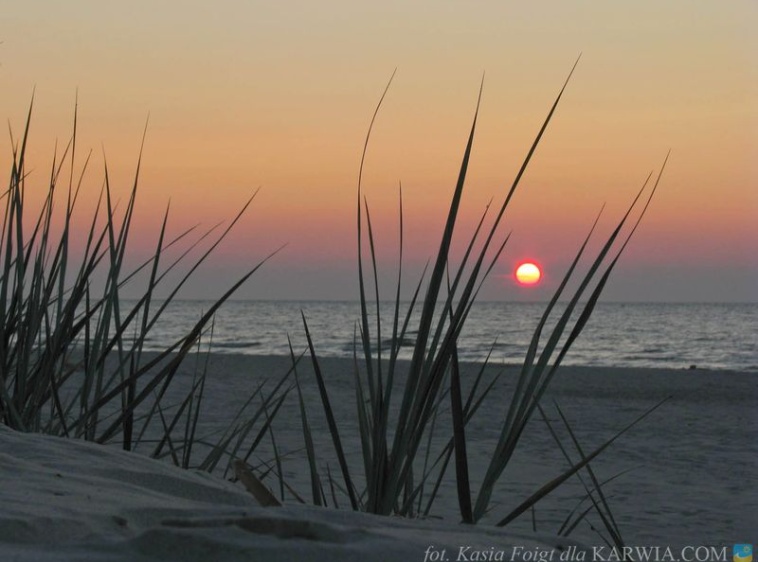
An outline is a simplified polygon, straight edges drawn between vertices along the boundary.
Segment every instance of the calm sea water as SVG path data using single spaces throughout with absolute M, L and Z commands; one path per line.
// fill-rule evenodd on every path
M 576 365 L 685 368 L 695 365 L 699 368 L 758 371 L 758 304 L 628 304 L 600 303 L 564 361 Z M 296 353 L 305 349 L 307 344 L 300 311 L 305 314 L 318 353 L 322 356 L 352 357 L 356 323 L 360 316 L 359 303 L 353 302 L 301 301 L 234 301 L 226 304 L 217 315 L 213 334 L 212 351 L 220 353 L 289 355 L 287 335 L 291 338 Z M 503 363 L 517 363 L 522 360 L 532 335 L 544 308 L 544 304 L 483 302 L 473 307 L 459 344 L 462 360 L 482 361 L 492 348 L 492 360 Z M 201 301 L 177 301 L 168 309 L 148 343 L 151 349 L 163 349 L 180 336 L 212 303 Z M 394 304 L 388 303 L 381 306 L 382 335 L 385 342 L 391 334 Z M 372 309 L 372 338 L 376 338 L 376 314 Z M 410 357 L 410 348 L 405 348 L 401 356 Z M 416 329 L 412 320 L 409 329 Z

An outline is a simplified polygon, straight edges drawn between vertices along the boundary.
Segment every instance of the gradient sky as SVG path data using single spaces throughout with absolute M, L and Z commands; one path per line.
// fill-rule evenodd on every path
M 287 242 L 287 246 L 238 294 L 244 298 L 340 299 L 356 297 L 355 195 L 360 153 L 373 109 L 393 69 L 398 71 L 374 130 L 364 176 L 385 284 L 383 294 L 391 298 L 397 248 L 398 183 L 403 184 L 407 273 L 410 281 L 436 248 L 471 123 L 482 73 L 486 72 L 484 93 L 458 235 L 469 233 L 490 198 L 499 205 L 545 115 L 579 52 L 583 56 L 555 117 L 508 212 L 504 232 L 513 229 L 512 239 L 481 296 L 485 299 L 546 299 L 604 202 L 599 234 L 608 233 L 650 171 L 658 169 L 670 147 L 671 159 L 658 194 L 608 287 L 606 301 L 758 301 L 758 38 L 758 4 L 754 1 L 683 0 L 619 2 L 556 0 L 534 3 L 505 1 L 338 1 L 98 2 L 7 2 L 0 14 L 0 100 L 16 137 L 21 133 L 32 92 L 36 87 L 29 181 L 43 190 L 55 144 L 69 138 L 75 97 L 79 90 L 79 169 L 87 147 L 94 151 L 85 186 L 93 199 L 101 186 L 104 151 L 113 181 L 124 192 L 130 185 L 145 121 L 150 114 L 133 251 L 135 261 L 151 252 L 165 205 L 171 200 L 170 231 L 231 218 L 254 190 L 262 187 L 247 215 L 184 296 L 214 296 L 265 255 Z M 516 264 L 529 256 L 543 264 L 546 276 L 538 288 L 517 288 L 510 277 Z M 0 154 L 0 171 L 7 174 L 11 143 L 7 139 Z

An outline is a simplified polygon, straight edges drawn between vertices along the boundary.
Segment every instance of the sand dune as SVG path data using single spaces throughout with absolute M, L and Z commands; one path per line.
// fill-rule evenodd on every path
M 3 492 L 0 507 L 0 552 L 3 560 L 44 561 L 78 560 L 95 561 L 136 561 L 179 560 L 188 562 L 265 560 L 269 561 L 326 560 L 340 561 L 423 560 L 429 547 L 439 554 L 445 548 L 451 560 L 457 559 L 461 547 L 465 559 L 477 551 L 502 552 L 511 560 L 514 545 L 526 550 L 563 548 L 575 542 L 536 536 L 517 536 L 498 529 L 469 527 L 435 521 L 410 521 L 332 510 L 301 507 L 262 508 L 240 487 L 207 475 L 179 469 L 155 460 L 88 443 L 38 435 L 21 434 L 0 426 L 0 480 Z

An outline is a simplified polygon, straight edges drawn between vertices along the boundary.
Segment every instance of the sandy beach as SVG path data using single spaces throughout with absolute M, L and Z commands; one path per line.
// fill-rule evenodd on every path
M 226 482 L 220 476 L 187 471 L 118 448 L 0 429 L 0 552 L 4 560 L 242 560 L 425 560 L 446 548 L 449 560 L 461 547 L 471 546 L 471 552 L 502 552 L 506 559 L 521 559 L 529 549 L 568 547 L 575 540 L 588 547 L 604 545 L 588 524 L 578 527 L 569 540 L 556 536 L 560 523 L 582 495 L 582 488 L 572 481 L 537 505 L 535 535 L 531 516 L 524 516 L 505 529 L 495 528 L 492 522 L 566 467 L 543 422 L 533 419 L 511 465 L 505 472 L 493 503 L 492 518 L 474 528 L 458 524 L 452 483 L 446 483 L 429 519 L 408 521 L 298 505 L 293 499 L 280 508 L 261 508 L 239 483 Z M 563 367 L 544 404 L 552 422 L 550 402 L 556 400 L 569 419 L 584 449 L 591 450 L 664 397 L 672 397 L 592 463 L 601 481 L 628 470 L 605 487 L 614 514 L 628 544 L 681 548 L 688 545 L 730 545 L 753 540 L 757 521 L 758 431 L 756 374 L 698 370 L 612 369 Z M 220 423 L 244 398 L 255 380 L 285 373 L 290 360 L 271 356 L 214 355 L 211 361 L 204 415 Z M 507 366 L 504 375 L 468 429 L 473 484 L 499 427 L 515 369 Z M 294 452 L 303 447 L 295 398 L 284 405 L 274 424 L 280 448 L 293 451 L 283 465 L 286 481 L 307 497 L 307 469 Z M 351 390 L 352 364 L 347 359 L 323 359 L 332 394 Z M 351 403 L 344 399 L 336 409 L 350 456 L 360 444 L 350 441 Z M 319 426 L 316 394 L 305 394 L 315 429 Z M 307 365 L 298 370 L 307 390 L 314 385 Z M 178 374 L 178 389 L 190 379 L 184 370 Z

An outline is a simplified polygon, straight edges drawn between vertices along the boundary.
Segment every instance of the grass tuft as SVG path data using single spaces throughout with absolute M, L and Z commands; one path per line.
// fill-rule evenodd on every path
M 438 251 L 423 274 L 404 313 L 401 301 L 403 236 L 402 186 L 400 192 L 400 266 L 394 293 L 391 339 L 383 340 L 374 230 L 361 183 L 371 132 L 395 73 L 380 97 L 370 123 L 360 163 L 357 192 L 358 282 L 361 312 L 356 335 L 355 355 L 356 417 L 360 439 L 362 472 L 356 472 L 346 455 L 326 386 L 327 376 L 321 368 L 314 340 L 303 317 L 311 359 L 342 478 L 341 488 L 348 494 L 351 507 L 379 514 L 428 515 L 452 459 L 460 517 L 464 523 L 477 523 L 490 511 L 493 494 L 525 430 L 572 345 L 585 326 L 615 266 L 647 210 L 661 178 L 666 160 L 650 189 L 650 175 L 597 254 L 584 266 L 585 254 L 600 217 L 594 221 L 533 334 L 510 399 L 501 401 L 502 427 L 479 482 L 471 479 L 466 426 L 494 387 L 497 377 L 482 386 L 484 367 L 475 378 L 465 402 L 457 341 L 479 292 L 506 247 L 510 234 L 501 232 L 504 215 L 554 115 L 580 59 L 576 61 L 554 101 L 488 229 L 484 227 L 490 206 L 486 208 L 458 263 L 453 263 L 450 254 L 474 141 L 483 88 L 482 82 Z M 657 405 L 591 453 L 585 455 L 566 420 L 562 417 L 581 459 L 529 497 L 498 522 L 503 526 L 527 511 L 534 515 L 536 503 L 582 469 L 587 470 L 594 489 L 585 489 L 614 544 L 623 542 L 605 495 L 589 463 Z M 322 479 L 310 440 L 305 409 L 301 401 L 301 413 L 314 498 L 324 496 L 318 492 Z M 412 335 L 412 357 L 401 373 L 397 359 L 400 347 Z M 579 287 L 569 294 L 566 287 L 576 278 Z M 377 321 L 370 322 L 372 302 Z M 359 493 L 355 488 L 357 481 L 366 485 Z M 575 521 L 568 523 L 563 530 L 575 528 Z
M 217 444 L 205 443 L 198 430 L 208 365 L 198 357 L 191 389 L 176 403 L 176 392 L 169 393 L 180 367 L 200 350 L 203 337 L 212 332 L 212 320 L 219 309 L 273 254 L 256 264 L 228 288 L 188 330 L 185 335 L 158 353 L 146 353 L 144 346 L 155 326 L 182 288 L 239 221 L 255 197 L 254 193 L 220 235 L 215 226 L 191 241 L 194 227 L 173 238 L 168 235 L 170 210 L 167 206 L 152 258 L 127 272 L 128 255 L 147 129 L 146 124 L 131 187 L 125 206 L 119 211 L 104 155 L 103 187 L 92 215 L 83 224 L 88 227 L 81 257 L 74 264 L 72 234 L 85 173 L 91 160 L 88 154 L 81 167 L 77 161 L 77 106 L 74 113 L 72 135 L 61 154 L 54 153 L 45 199 L 36 213 L 27 203 L 30 173 L 25 170 L 33 109 L 32 98 L 20 143 L 11 136 L 12 150 L 9 184 L 3 196 L 5 206 L 0 237 L 0 422 L 16 430 L 41 432 L 104 443 L 117 443 L 125 450 L 136 450 L 141 444 L 156 443 L 150 455 L 157 457 L 167 456 L 182 467 L 199 466 L 211 471 L 223 458 L 230 460 L 229 446 L 234 443 L 234 453 L 241 449 L 254 420 L 262 420 L 263 429 L 245 449 L 254 449 L 287 393 L 281 389 L 286 375 L 251 415 L 246 412 Z M 167 286 L 167 274 L 181 265 L 187 269 L 175 285 Z M 187 243 L 180 256 L 167 264 L 166 251 L 179 243 Z M 126 287 L 139 295 L 136 302 L 123 298 Z M 208 452 L 205 458 L 195 459 L 200 444 Z M 169 294 L 160 302 L 155 298 L 159 290 Z M 210 244 L 198 257 L 196 250 L 204 243 Z M 67 187 L 64 178 L 64 169 L 69 168 Z M 61 199 L 64 207 L 55 212 Z

